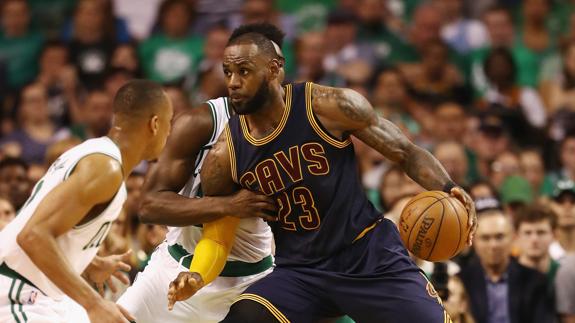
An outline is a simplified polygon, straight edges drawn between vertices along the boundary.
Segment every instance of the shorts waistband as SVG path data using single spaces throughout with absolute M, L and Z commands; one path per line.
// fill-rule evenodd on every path
M 0 263 L 0 275 L 2 275 L 11 278 L 20 280 L 29 285 L 37 289 L 38 289 L 36 286 L 23 276 L 18 273 L 9 267 L 6 263 L 2 263 L 1 265 Z
M 240 277 L 258 274 L 265 271 L 273 266 L 273 259 L 271 255 L 269 255 L 258 262 L 252 263 L 237 261 L 227 261 L 220 275 L 222 277 Z M 189 268 L 193 257 L 194 256 L 179 244 L 169 245 L 167 249 L 170 255 L 184 267 Z

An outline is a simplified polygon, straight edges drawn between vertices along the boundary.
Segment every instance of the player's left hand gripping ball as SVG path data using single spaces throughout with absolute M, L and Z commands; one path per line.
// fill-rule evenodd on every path
M 474 203 L 472 198 L 460 187 L 453 187 L 450 192 L 450 194 L 462 202 L 467 210 L 468 214 L 468 225 L 469 231 L 467 244 L 470 246 L 472 245 L 473 239 L 477 226 L 477 217 Z
M 180 272 L 178 276 L 175 280 L 170 283 L 168 294 L 168 309 L 172 310 L 176 302 L 185 300 L 191 297 L 200 289 L 205 285 L 202 278 L 198 273 L 192 272 Z

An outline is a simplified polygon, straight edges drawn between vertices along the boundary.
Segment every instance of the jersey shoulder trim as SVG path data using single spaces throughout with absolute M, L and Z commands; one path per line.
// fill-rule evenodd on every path
M 309 123 L 317 134 L 325 141 L 331 145 L 337 148 L 344 148 L 351 144 L 351 140 L 352 139 L 348 138 L 342 141 L 332 136 L 321 124 L 313 112 L 312 103 L 312 90 L 313 82 L 306 82 L 305 91 L 306 111 Z
M 233 181 L 236 183 L 239 183 L 237 173 L 236 156 L 233 142 L 230 127 L 228 123 L 225 127 L 224 131 L 225 131 L 229 157 L 230 161 L 231 169 L 230 169 Z
M 239 116 L 241 129 L 246 140 L 251 144 L 255 146 L 261 146 L 269 143 L 277 137 L 281 133 L 287 122 L 290 113 L 292 101 L 292 85 L 288 84 L 285 88 L 285 109 L 281 120 L 279 124 L 274 131 L 270 134 L 260 139 L 254 138 L 249 132 L 245 116 L 241 115 Z

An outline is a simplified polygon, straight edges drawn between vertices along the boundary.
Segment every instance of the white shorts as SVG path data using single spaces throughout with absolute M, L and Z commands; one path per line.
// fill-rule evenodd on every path
M 244 290 L 252 284 L 272 272 L 273 268 L 269 268 L 265 271 L 255 275 L 239 277 L 219 277 L 211 283 L 200 290 L 197 294 L 185 301 L 176 303 L 172 311 L 168 311 L 167 296 L 169 284 L 177 277 L 179 273 L 188 269 L 178 263 L 167 251 L 168 244 L 164 241 L 153 254 L 150 261 L 144 270 L 137 276 L 135 281 L 120 298 L 117 302 L 131 313 L 136 319 L 137 323 L 167 322 L 174 323 L 182 322 L 206 323 L 218 322 L 224 319 L 228 312 L 231 305 Z
M 19 279 L 5 276 L 0 274 L 0 322 L 7 323 L 90 323 L 86 313 L 81 306 L 65 296 L 62 300 L 56 300 L 43 294 L 40 290 Z

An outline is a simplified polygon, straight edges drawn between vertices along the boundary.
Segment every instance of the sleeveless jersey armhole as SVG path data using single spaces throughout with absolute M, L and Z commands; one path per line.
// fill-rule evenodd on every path
M 305 89 L 306 113 L 310 124 L 316 133 L 318 135 L 326 142 L 331 145 L 337 148 L 344 148 L 351 144 L 351 139 L 340 140 L 329 133 L 324 127 L 313 112 L 312 103 L 312 90 L 313 82 L 306 82 Z

